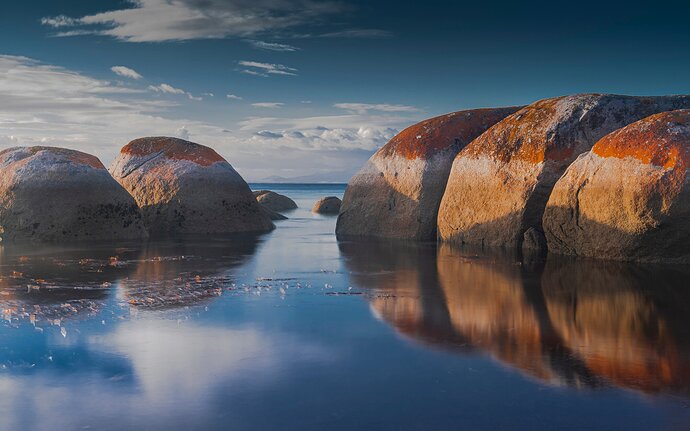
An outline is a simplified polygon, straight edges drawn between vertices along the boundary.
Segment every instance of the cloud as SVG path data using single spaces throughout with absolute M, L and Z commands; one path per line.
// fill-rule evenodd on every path
M 148 89 L 152 91 L 157 93 L 172 94 L 186 95 L 190 100 L 198 101 L 202 101 L 204 99 L 201 97 L 195 96 L 191 93 L 181 89 L 177 88 L 165 83 L 163 83 L 157 86 L 151 85 L 148 86 Z M 204 93 L 211 95 L 210 93 Z
M 184 90 L 177 88 L 165 83 L 160 84 L 159 86 L 150 85 L 147 88 L 155 92 L 173 94 L 187 94 Z
M 236 100 L 243 100 L 243 98 L 234 94 L 227 94 L 226 97 L 227 99 Z
M 286 66 L 281 64 L 265 63 L 253 61 L 239 61 L 238 64 L 247 68 L 241 71 L 244 73 L 265 77 L 269 75 L 283 75 L 296 76 L 297 69 Z
M 175 135 L 179 138 L 186 140 L 190 140 L 191 134 L 187 128 L 186 126 L 183 126 L 177 130 Z
M 113 66 L 112 68 L 111 66 L 111 71 L 120 76 L 137 80 L 144 78 L 139 73 L 132 69 L 124 66 Z
M 258 108 L 267 108 L 272 109 L 279 108 L 285 105 L 283 104 L 285 103 L 275 102 L 259 102 L 257 103 L 252 103 L 251 105 Z
M 204 120 L 194 119 L 195 111 L 184 104 L 158 97 L 144 86 L 138 89 L 120 83 L 97 79 L 65 68 L 49 65 L 24 57 L 0 56 L 0 148 L 22 145 L 46 145 L 72 148 L 96 155 L 108 166 L 122 146 L 132 139 L 143 136 L 182 136 L 211 147 L 227 158 L 246 180 L 251 181 L 275 175 L 290 177 L 341 171 L 353 173 L 359 169 L 375 149 L 386 143 L 398 130 L 420 120 L 417 113 L 370 111 L 366 116 L 352 112 L 338 115 L 291 118 L 262 117 L 234 118 L 221 115 L 214 117 L 205 112 L 200 115 Z M 160 95 L 164 87 L 175 96 L 186 96 L 188 92 L 174 93 L 180 89 L 168 84 L 169 88 L 158 85 Z M 286 109 L 277 112 L 290 112 Z
M 42 18 L 41 23 L 52 28 L 88 26 L 95 29 L 94 33 L 129 42 L 155 42 L 200 39 L 218 39 L 232 37 L 241 37 L 285 31 L 303 25 L 312 25 L 327 16 L 336 14 L 348 9 L 343 3 L 336 1 L 296 0 L 164 0 L 129 0 L 130 7 L 75 18 L 62 15 Z
M 286 44 L 274 43 L 265 42 L 256 40 L 248 40 L 247 42 L 255 48 L 260 49 L 281 52 L 293 52 L 301 49 L 291 45 Z
M 333 105 L 333 107 L 361 114 L 366 114 L 370 111 L 395 112 L 417 112 L 421 110 L 412 106 L 393 104 L 378 104 L 356 103 L 337 103 Z
M 40 20 L 41 24 L 51 27 L 56 28 L 73 26 L 79 24 L 79 20 L 63 15 L 59 15 L 54 17 L 45 17 Z

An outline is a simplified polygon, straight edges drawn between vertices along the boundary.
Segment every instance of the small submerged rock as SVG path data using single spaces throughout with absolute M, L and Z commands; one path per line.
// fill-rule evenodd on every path
M 296 209 L 297 205 L 292 199 L 284 195 L 268 190 L 259 190 L 253 192 L 254 196 L 261 205 L 272 211 L 278 212 Z
M 336 215 L 339 213 L 342 201 L 337 197 L 333 196 L 329 196 L 319 199 L 314 205 L 312 209 L 312 213 L 331 215 Z
M 10 148 L 0 152 L 0 234 L 3 240 L 64 241 L 128 239 L 142 238 L 147 236 L 140 211 L 135 201 L 110 175 L 98 158 L 82 152 L 61 148 L 36 146 Z
M 134 140 L 124 147 L 110 168 L 111 173 L 134 197 L 144 213 L 144 220 L 152 235 L 163 236 L 178 234 L 208 234 L 269 231 L 274 227 L 268 214 L 262 211 L 247 184 L 228 162 L 211 148 L 180 139 L 167 137 L 148 137 Z

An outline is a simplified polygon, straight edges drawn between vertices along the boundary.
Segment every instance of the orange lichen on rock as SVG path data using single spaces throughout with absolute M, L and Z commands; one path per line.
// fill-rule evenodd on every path
M 571 158 L 573 149 L 566 147 L 557 147 L 555 143 L 555 134 L 550 132 L 553 118 L 557 117 L 557 110 L 564 97 L 547 99 L 536 102 L 508 116 L 466 147 L 464 151 L 465 156 L 477 158 L 484 155 L 489 155 L 498 160 L 505 163 L 515 159 L 530 162 L 536 164 L 548 159 L 553 160 L 563 160 Z
M 407 128 L 394 137 L 381 149 L 380 156 L 399 155 L 411 160 L 418 158 L 426 158 L 457 145 L 459 150 L 477 137 L 489 127 L 504 118 L 509 114 L 516 111 L 518 107 L 508 107 L 504 108 L 489 108 L 460 111 L 428 119 Z
M 667 168 L 685 168 L 690 167 L 690 110 L 676 110 L 678 111 L 665 112 L 650 116 L 612 133 L 601 139 L 592 149 L 593 153 L 601 157 L 612 157 L 621 158 L 632 157 L 644 163 Z
M 35 155 L 40 152 L 48 152 L 65 159 L 75 164 L 87 165 L 95 169 L 105 169 L 105 167 L 99 159 L 92 155 L 78 151 L 58 147 L 38 146 L 31 147 L 27 147 L 25 151 L 27 152 L 26 156 L 30 157 Z M 0 152 L 0 157 L 6 154 L 14 153 L 17 148 L 10 148 Z
M 202 166 L 209 166 L 217 162 L 225 162 L 224 158 L 211 148 L 181 139 L 168 137 L 147 137 L 135 139 L 122 148 L 121 153 L 133 156 L 145 157 L 157 153 L 161 153 L 169 159 L 176 160 L 185 160 L 190 161 Z

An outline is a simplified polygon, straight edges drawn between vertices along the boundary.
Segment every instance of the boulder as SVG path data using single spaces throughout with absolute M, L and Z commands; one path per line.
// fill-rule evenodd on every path
M 448 182 L 439 210 L 438 223 L 439 238 L 443 241 L 520 248 L 525 234 L 531 227 L 529 244 L 540 244 L 544 241 L 534 239 L 534 235 L 544 235 L 541 222 L 545 206 L 554 185 L 569 165 L 581 154 L 588 151 L 603 136 L 640 119 L 659 112 L 690 107 L 690 96 L 643 97 L 591 94 L 584 94 L 542 100 L 517 111 L 489 129 L 460 152 L 453 163 Z
M 568 169 L 553 189 L 544 214 L 543 225 L 549 248 L 553 252 L 618 260 L 657 261 L 667 260 L 690 261 L 690 177 L 686 174 L 690 164 L 690 110 L 680 110 L 653 115 L 607 135 L 595 144 L 591 151 L 580 156 Z
M 342 201 L 338 198 L 333 196 L 329 196 L 320 199 L 315 203 L 312 209 L 313 214 L 314 213 L 332 215 L 337 215 L 340 210 Z
M 269 190 L 260 190 L 252 192 L 259 203 L 268 209 L 277 212 L 295 209 L 297 208 L 297 204 L 290 198 L 284 195 L 279 194 Z
M 274 227 L 268 215 L 262 211 L 247 184 L 228 162 L 211 148 L 177 138 L 161 137 L 148 137 L 134 140 L 126 145 L 112 164 L 110 170 L 112 174 L 132 195 L 143 211 L 145 223 L 153 236 L 164 236 L 182 234 L 213 234 L 268 231 Z
M 147 236 L 140 211 L 134 200 L 110 175 L 98 158 L 81 152 L 59 148 L 38 146 L 9 148 L 0 152 L 0 234 L 3 240 L 64 241 L 131 239 L 143 238 Z
M 488 128 L 519 108 L 480 109 L 456 112 L 426 120 L 405 129 L 373 155 L 362 169 L 350 180 L 343 199 L 343 207 L 337 223 L 336 232 L 339 238 L 350 237 L 382 237 L 419 240 L 434 240 L 436 236 L 436 221 L 439 204 L 444 191 L 453 160 L 459 151 Z
M 261 209 L 261 211 L 269 217 L 272 221 L 285 220 L 289 218 L 275 211 L 273 211 L 264 206 L 260 205 Z

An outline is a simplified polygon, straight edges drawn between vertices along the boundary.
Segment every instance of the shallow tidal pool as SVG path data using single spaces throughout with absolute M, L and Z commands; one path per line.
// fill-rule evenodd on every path
M 82 247 L 27 247 L 4 245 L 0 257 L 0 430 L 193 430 L 444 430 L 449 429 L 678 430 L 690 428 L 690 267 L 645 266 L 558 258 L 518 257 L 425 244 L 336 242 L 334 217 L 311 215 L 310 206 L 323 195 L 343 196 L 344 186 L 304 185 L 254 185 L 291 196 L 300 205 L 269 235 Z

